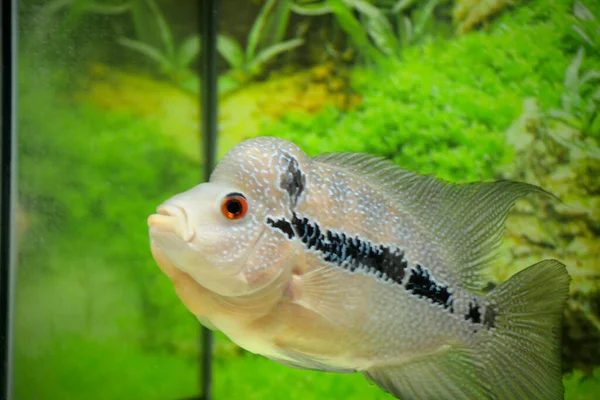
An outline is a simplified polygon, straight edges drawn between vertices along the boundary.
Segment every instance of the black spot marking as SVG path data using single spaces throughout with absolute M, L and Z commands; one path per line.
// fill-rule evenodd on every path
M 414 294 L 432 300 L 432 302 L 442 305 L 445 309 L 450 308 L 450 311 L 453 312 L 453 299 L 446 285 L 437 284 L 431 277 L 428 271 L 418 264 L 417 264 L 415 268 L 411 269 L 409 279 L 406 285 L 406 289 L 410 291 Z
M 487 305 L 485 309 L 484 315 L 483 324 L 489 328 L 492 328 L 496 326 L 496 319 L 497 313 L 495 309 L 495 308 L 490 305 Z
M 481 316 L 480 307 L 478 304 L 476 299 L 473 299 L 473 300 L 469 302 L 469 310 L 467 314 L 465 314 L 465 320 L 470 320 L 474 323 L 481 323 Z
M 292 206 L 296 206 L 299 198 L 305 189 L 306 181 L 305 175 L 299 167 L 298 161 L 292 156 L 286 154 L 286 156 L 288 163 L 286 172 L 281 175 L 280 187 L 288 193 Z
M 465 314 L 465 319 L 472 322 L 476 324 L 482 324 L 488 328 L 494 328 L 496 325 L 496 321 L 497 313 L 495 309 L 492 305 L 488 305 L 484 306 L 479 305 L 476 298 L 473 298 L 473 300 L 469 302 L 469 310 L 467 314 Z M 483 309 L 483 322 L 482 319 L 482 307 Z
M 375 245 L 368 241 L 362 240 L 357 237 L 349 237 L 345 234 L 328 230 L 323 231 L 317 223 L 310 221 L 306 218 L 299 218 L 294 212 L 291 223 L 282 218 L 276 221 L 270 218 L 267 219 L 267 224 L 287 234 L 289 239 L 296 237 L 309 248 L 320 253 L 326 261 L 353 272 L 360 268 L 364 268 L 401 285 L 408 265 L 403 252 L 399 249 L 392 249 L 383 245 Z

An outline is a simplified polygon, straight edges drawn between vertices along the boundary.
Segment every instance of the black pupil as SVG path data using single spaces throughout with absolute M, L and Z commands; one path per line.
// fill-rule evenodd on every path
M 242 206 L 241 202 L 237 199 L 231 199 L 226 203 L 226 208 L 228 212 L 234 215 L 239 215 L 242 211 Z

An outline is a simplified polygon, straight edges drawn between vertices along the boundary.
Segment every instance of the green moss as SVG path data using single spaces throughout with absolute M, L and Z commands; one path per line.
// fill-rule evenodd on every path
M 375 69 L 355 69 L 353 76 L 354 89 L 363 96 L 363 104 L 358 110 L 344 113 L 332 107 L 311 118 L 302 114 L 286 115 L 281 123 L 264 127 L 262 134 L 279 136 L 293 140 L 312 154 L 333 151 L 363 151 L 390 157 L 404 167 L 455 181 L 490 179 L 498 176 L 498 170 L 513 157 L 505 145 L 504 132 L 521 113 L 523 98 L 538 97 L 544 107 L 559 105 L 564 73 L 577 44 L 572 35 L 570 7 L 562 1 L 541 0 L 503 16 L 486 32 L 482 31 L 452 39 L 437 39 L 405 51 L 402 60 L 391 60 Z

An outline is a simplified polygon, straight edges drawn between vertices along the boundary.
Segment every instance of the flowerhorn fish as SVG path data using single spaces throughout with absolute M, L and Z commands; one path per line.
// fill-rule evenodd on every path
M 217 165 L 209 181 L 166 200 L 148 220 L 152 254 L 163 272 L 171 279 L 182 302 L 205 326 L 222 331 L 241 347 L 291 367 L 343 373 L 357 372 L 400 399 L 563 399 L 560 353 L 560 330 L 570 279 L 564 265 L 554 260 L 539 261 L 488 292 L 484 292 L 483 268 L 488 266 L 502 238 L 504 221 L 513 203 L 522 195 L 548 193 L 533 185 L 508 181 L 488 183 L 452 184 L 404 170 L 384 159 L 357 153 L 335 153 L 311 158 L 292 142 L 270 137 L 260 137 L 237 144 Z

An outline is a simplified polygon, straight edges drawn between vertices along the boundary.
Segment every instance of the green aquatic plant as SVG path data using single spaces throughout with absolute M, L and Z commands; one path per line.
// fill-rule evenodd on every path
M 438 38 L 406 49 L 401 61 L 392 58 L 381 64 L 379 69 L 355 68 L 352 74 L 352 87 L 362 98 L 362 105 L 348 113 L 331 107 L 313 116 L 289 114 L 280 123 L 266 127 L 264 133 L 282 135 L 294 141 L 315 154 L 343 149 L 379 154 L 393 159 L 404 167 L 455 181 L 494 179 L 501 165 L 511 162 L 504 141 L 504 132 L 520 113 L 522 98 L 539 95 L 545 106 L 555 104 L 561 99 L 558 84 L 568 63 L 563 52 L 556 45 L 571 27 L 563 23 L 565 7 L 559 5 L 548 10 L 554 18 L 547 19 L 545 11 L 523 8 L 514 16 L 502 19 L 488 32 L 478 32 L 455 39 Z M 475 65 L 478 73 L 472 73 Z
M 574 57 L 566 71 L 564 81 L 564 91 L 561 97 L 561 109 L 552 109 L 548 111 L 548 117 L 562 121 L 587 135 L 600 138 L 600 71 L 596 70 L 591 70 L 582 72 L 581 68 L 585 53 L 584 49 L 580 48 Z
M 200 52 L 200 36 L 195 34 L 183 39 L 181 43 L 175 43 L 174 36 L 160 9 L 154 0 L 117 0 L 102 2 L 95 0 L 53 0 L 42 7 L 38 19 L 47 24 L 52 21 L 56 21 L 58 12 L 65 14 L 58 20 L 61 26 L 60 33 L 66 36 L 70 35 L 77 24 L 81 23 L 83 16 L 87 14 L 96 14 L 110 16 L 129 14 L 131 18 L 137 39 L 122 37 L 117 38 L 117 43 L 142 55 L 154 64 L 158 72 L 182 88 L 195 94 L 199 92 L 200 81 L 190 69 L 190 65 L 198 56 Z
M 441 25 L 440 21 L 436 21 L 434 13 L 437 8 L 448 1 L 442 0 L 430 0 L 420 3 L 413 0 L 399 0 L 391 9 L 391 13 L 396 20 L 396 31 L 401 43 L 402 49 L 415 44 L 425 39 L 434 24 Z
M 161 74 L 166 76 L 181 87 L 195 94 L 199 92 L 200 82 L 198 78 L 190 69 L 190 64 L 200 55 L 200 36 L 196 34 L 190 35 L 177 45 L 170 28 L 162 13 L 154 0 L 138 0 L 143 2 L 153 20 L 153 25 L 149 27 L 146 19 L 141 17 L 146 15 L 142 6 L 135 7 L 131 13 L 139 36 L 137 40 L 121 37 L 116 41 L 121 45 L 144 56 L 155 64 Z M 155 37 L 149 32 L 155 32 L 159 37 L 151 42 L 149 37 Z
M 53 13 L 66 9 L 68 14 L 73 16 L 70 18 L 76 18 L 81 14 L 88 13 L 110 15 L 115 15 L 124 13 L 130 10 L 133 2 L 120 0 L 112 2 L 102 2 L 91 0 L 52 0 L 44 5 L 44 12 Z
M 345 33 L 362 56 L 376 60 L 384 54 L 390 55 L 395 54 L 398 44 L 396 37 L 391 26 L 383 13 L 379 8 L 365 0 L 331 0 L 315 1 L 310 0 L 293 2 L 291 8 L 295 13 L 309 17 L 333 14 L 338 27 Z
M 334 16 L 338 28 L 346 34 L 360 55 L 368 60 L 379 62 L 386 57 L 399 55 L 400 51 L 410 45 L 418 42 L 426 36 L 427 28 L 431 26 L 434 19 L 434 10 L 445 0 L 428 0 L 424 2 L 418 2 L 414 0 L 373 1 L 359 0 L 296 0 L 291 7 L 295 13 L 309 17 L 326 15 L 330 14 Z
M 484 23 L 494 16 L 498 14 L 508 7 L 516 4 L 519 1 L 511 0 L 457 0 L 454 5 L 453 16 L 457 31 L 460 33 L 465 33 L 474 29 L 475 27 Z
M 576 32 L 583 41 L 597 51 L 600 51 L 600 20 L 580 1 L 575 1 L 573 8 L 573 14 L 578 19 L 577 23 L 573 25 L 572 29 Z
M 249 32 L 247 44 L 245 49 L 232 37 L 222 34 L 217 37 L 217 49 L 219 53 L 227 62 L 231 68 L 219 81 L 219 90 L 223 92 L 234 90 L 244 83 L 264 73 L 267 64 L 283 53 L 295 49 L 303 44 L 304 40 L 300 38 L 284 40 L 290 13 L 290 5 L 288 0 L 267 0 L 261 9 Z
M 585 54 L 585 47 L 580 47 L 566 70 L 563 83 L 564 90 L 561 96 L 561 109 L 554 108 L 548 111 L 548 116 L 553 119 L 562 121 L 586 135 L 600 139 L 600 70 L 590 69 L 584 70 L 583 65 Z M 600 55 L 600 23 L 588 8 L 578 1 L 574 5 L 573 13 L 580 23 L 573 25 L 573 29 L 583 41 Z

